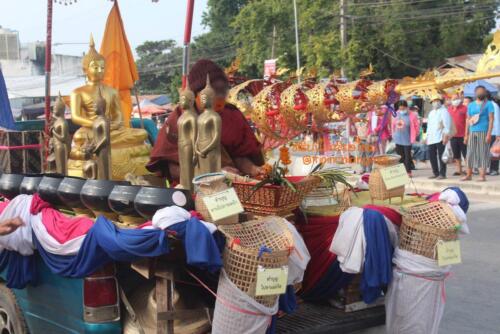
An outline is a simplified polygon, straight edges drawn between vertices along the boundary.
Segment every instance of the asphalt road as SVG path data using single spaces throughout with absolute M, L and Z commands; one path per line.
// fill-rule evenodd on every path
M 500 334 L 500 202 L 489 203 L 472 203 L 468 214 L 468 218 L 471 234 L 462 238 L 461 244 L 462 258 L 463 264 L 453 266 L 453 274 L 446 282 L 447 302 L 440 328 L 440 334 Z M 355 334 L 382 334 L 386 332 L 383 326 L 369 330 L 362 331 Z

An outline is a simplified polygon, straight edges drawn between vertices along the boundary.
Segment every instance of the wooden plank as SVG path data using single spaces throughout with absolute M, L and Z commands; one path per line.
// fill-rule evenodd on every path
M 174 310 L 173 309 L 173 292 L 172 281 L 161 277 L 156 277 L 156 292 L 157 314 L 160 314 Z M 159 317 L 157 319 L 157 334 L 174 334 L 174 327 L 173 320 L 164 320 Z
M 166 312 L 162 312 L 157 314 L 158 319 L 165 320 L 182 320 L 194 318 L 198 318 L 203 316 L 207 316 L 210 314 L 208 309 L 202 308 L 204 309 L 182 310 L 177 310 Z

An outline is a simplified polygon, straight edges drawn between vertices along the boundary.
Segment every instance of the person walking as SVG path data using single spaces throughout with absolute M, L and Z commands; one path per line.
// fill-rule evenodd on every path
M 419 130 L 419 124 L 418 119 L 415 113 L 409 113 L 407 101 L 399 101 L 399 105 L 396 117 L 393 118 L 392 123 L 392 134 L 394 142 L 396 145 L 396 153 L 401 156 L 400 162 L 403 163 L 408 174 L 411 175 L 411 166 L 412 162 L 411 151 L 412 145 L 416 140 Z
M 494 110 L 492 133 L 490 147 L 491 149 L 491 147 L 497 138 L 499 138 L 500 134 L 500 108 L 498 104 L 498 101 L 495 101 L 495 99 L 490 99 L 491 103 L 493 104 Z M 500 161 L 496 159 L 492 159 L 490 163 L 490 168 L 489 175 L 492 176 L 498 176 L 499 174 L 499 163 Z
M 468 111 L 467 124 L 464 139 L 467 143 L 467 174 L 461 181 L 468 181 L 472 179 L 472 173 L 474 168 L 478 168 L 480 176 L 479 181 L 486 181 L 486 170 L 490 163 L 490 154 L 489 147 L 492 137 L 492 132 L 494 120 L 494 107 L 492 103 L 487 100 L 487 90 L 482 86 L 477 86 L 475 90 L 476 99 L 468 105 Z
M 455 161 L 456 165 L 456 170 L 452 175 L 458 176 L 463 174 L 462 165 L 462 156 L 465 162 L 467 149 L 466 144 L 464 141 L 466 123 L 467 113 L 467 108 L 462 102 L 462 100 L 459 94 L 453 94 L 451 100 L 451 104 L 448 108 L 448 111 L 452 119 L 452 121 L 456 130 L 455 134 L 451 137 L 450 142 L 451 147 Z
M 384 124 L 384 115 L 389 112 L 387 105 L 383 105 L 376 109 L 374 108 L 368 115 L 368 129 L 369 143 L 375 146 L 376 154 L 385 154 L 386 150 L 387 143 L 391 137 L 391 116 L 389 113 L 386 117 L 385 124 Z
M 446 165 L 441 158 L 443 154 L 451 132 L 452 123 L 450 115 L 447 110 L 442 104 L 440 95 L 434 95 L 431 99 L 433 109 L 429 113 L 427 119 L 427 134 L 426 139 L 429 150 L 429 158 L 431 163 L 433 175 L 428 178 L 432 179 L 436 178 L 441 179 L 446 179 Z

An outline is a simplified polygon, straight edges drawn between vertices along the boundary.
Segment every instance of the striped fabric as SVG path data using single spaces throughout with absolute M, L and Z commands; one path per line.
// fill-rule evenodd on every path
M 489 145 L 486 140 L 486 132 L 470 132 L 467 144 L 467 155 L 466 159 L 468 168 L 474 168 L 485 169 L 489 166 L 490 162 L 490 156 Z

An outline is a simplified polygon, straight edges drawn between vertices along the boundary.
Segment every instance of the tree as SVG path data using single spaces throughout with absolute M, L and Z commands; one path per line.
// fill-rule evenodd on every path
M 397 0 L 383 1 L 347 1 L 348 44 L 343 53 L 340 49 L 339 22 L 339 0 L 297 0 L 299 13 L 300 51 L 303 65 L 317 68 L 324 77 L 343 66 L 352 80 L 369 64 L 373 64 L 378 79 L 390 77 L 398 78 L 408 75 L 416 75 L 427 69 L 441 64 L 445 58 L 462 54 L 483 52 L 485 45 L 485 38 L 495 26 L 495 17 L 500 1 L 496 0 L 468 0 L 404 1 Z M 295 68 L 295 50 L 294 25 L 292 0 L 256 0 L 246 4 L 232 22 L 242 69 L 245 74 L 252 76 L 261 76 L 264 60 L 270 57 L 272 29 L 276 25 L 278 34 L 277 42 L 278 46 L 279 66 Z

